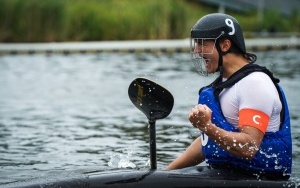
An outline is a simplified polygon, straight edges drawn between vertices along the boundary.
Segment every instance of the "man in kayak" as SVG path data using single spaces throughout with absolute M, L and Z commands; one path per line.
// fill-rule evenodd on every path
M 199 91 L 199 98 L 198 105 L 193 108 L 189 115 L 189 120 L 194 127 L 198 128 L 201 132 L 201 136 L 196 139 L 184 152 L 167 167 L 168 170 L 177 169 L 196 165 L 204 161 L 212 168 L 225 168 L 234 169 L 252 174 L 261 178 L 287 180 L 291 174 L 292 158 L 292 148 L 289 113 L 286 100 L 283 92 L 279 84 L 279 79 L 275 78 L 271 72 L 264 67 L 254 64 L 256 60 L 256 55 L 247 52 L 241 27 L 235 18 L 229 15 L 218 13 L 205 15 L 198 21 L 191 30 L 191 48 L 192 60 L 196 66 L 197 70 L 203 75 L 220 72 L 220 76 L 212 83 Z

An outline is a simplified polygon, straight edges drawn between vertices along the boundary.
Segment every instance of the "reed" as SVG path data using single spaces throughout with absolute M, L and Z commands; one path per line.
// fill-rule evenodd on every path
M 194 1 L 180 0 L 153 0 L 149 1 L 133 0 L 25 0 L 0 0 L 0 42 L 26 42 L 81 41 L 118 40 L 159 39 L 167 39 L 188 38 L 190 29 L 197 20 L 205 14 L 218 11 L 214 8 L 200 5 Z M 264 29 L 268 30 L 273 28 L 277 31 L 290 31 L 299 32 L 299 13 L 296 11 L 291 19 L 282 18 L 279 14 L 274 14 L 274 12 L 266 13 L 263 23 L 258 23 L 256 17 L 256 13 L 254 12 L 248 15 L 236 14 L 244 30 L 251 31 L 256 31 Z M 276 21 L 274 21 L 274 15 L 276 15 Z
M 62 36 L 60 35 L 60 31 L 63 25 L 62 19 L 64 16 L 64 5 L 63 0 L 45 0 L 41 1 L 33 0 L 24 1 L 20 0 L 0 0 L 0 41 L 9 42 L 14 42 L 18 41 L 23 42 L 32 42 L 45 41 L 62 40 Z

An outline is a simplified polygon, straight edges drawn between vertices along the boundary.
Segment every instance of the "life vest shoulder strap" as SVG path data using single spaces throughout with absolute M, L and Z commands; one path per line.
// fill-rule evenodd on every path
M 217 79 L 217 82 L 213 82 L 213 84 L 212 86 L 216 88 L 227 88 L 232 86 L 239 81 L 251 73 L 256 72 L 262 72 L 266 74 L 271 78 L 275 85 L 281 81 L 279 79 L 274 77 L 273 73 L 270 71 L 265 67 L 255 64 L 251 63 L 246 65 L 240 69 L 231 76 L 224 82 L 219 82 L 221 81 L 219 77 L 219 79 Z M 220 76 L 221 78 L 221 75 Z

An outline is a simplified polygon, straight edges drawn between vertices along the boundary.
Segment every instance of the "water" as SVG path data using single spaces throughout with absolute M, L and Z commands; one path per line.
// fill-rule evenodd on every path
M 175 100 L 173 111 L 167 119 L 157 121 L 157 150 L 158 169 L 163 169 L 185 149 L 200 132 L 188 123 L 187 116 L 192 107 L 197 103 L 197 94 L 199 88 L 210 83 L 217 76 L 202 77 L 195 72 L 188 54 L 146 54 L 99 53 L 101 54 L 47 55 L 28 55 L 0 56 L 0 180 L 0 184 L 40 177 L 70 176 L 91 171 L 101 171 L 119 168 L 149 168 L 149 160 L 148 127 L 146 117 L 132 105 L 128 97 L 127 90 L 130 83 L 135 77 L 146 77 L 158 82 L 173 93 Z M 300 62 L 299 51 L 295 50 L 258 53 L 260 64 L 269 67 L 281 80 L 281 84 L 285 90 L 288 100 L 291 114 L 293 141 L 293 178 L 300 177 L 300 118 L 300 103 L 298 99 L 300 88 Z

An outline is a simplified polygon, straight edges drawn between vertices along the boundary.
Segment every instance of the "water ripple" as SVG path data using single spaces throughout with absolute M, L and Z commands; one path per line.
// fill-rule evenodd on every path
M 30 55 L 0 56 L 0 167 L 0 173 L 2 177 L 0 184 L 42 176 L 50 176 L 54 174 L 77 173 L 127 167 L 138 168 L 149 167 L 149 137 L 148 122 L 145 116 L 134 107 L 128 98 L 127 88 L 130 83 L 136 77 L 146 77 L 156 81 L 163 85 L 173 93 L 175 100 L 173 111 L 167 119 L 156 121 L 157 139 L 157 152 L 158 168 L 162 169 L 182 152 L 200 133 L 190 125 L 187 119 L 188 112 L 197 102 L 197 93 L 201 87 L 210 83 L 217 75 L 206 77 L 199 77 L 189 59 L 189 54 L 122 54 L 99 53 L 101 54 L 47 55 Z M 258 53 L 258 63 L 268 67 L 281 79 L 281 84 L 286 91 L 291 115 L 294 159 L 293 172 L 295 176 L 300 176 L 299 162 L 300 158 L 300 131 L 297 127 L 300 123 L 299 100 L 293 100 L 298 98 L 300 89 L 299 81 L 300 77 L 299 63 L 300 59 L 297 49 L 288 51 Z

